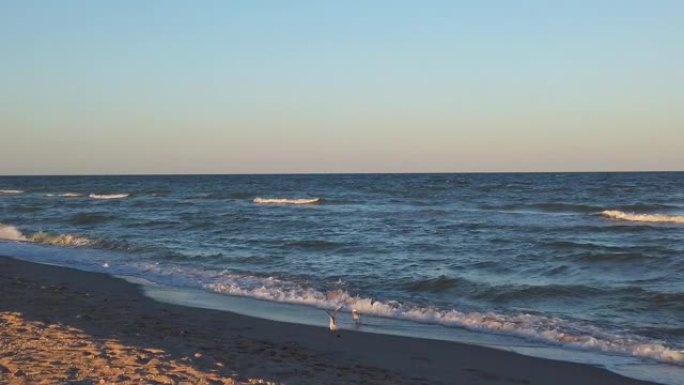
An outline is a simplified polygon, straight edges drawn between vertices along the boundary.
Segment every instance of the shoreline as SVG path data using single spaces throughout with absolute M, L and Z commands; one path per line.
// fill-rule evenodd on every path
M 65 380 L 75 371 L 90 383 L 139 383 L 131 375 L 112 372 L 113 362 L 118 363 L 119 370 L 127 373 L 139 371 L 140 378 L 176 373 L 175 379 L 169 374 L 160 383 L 202 383 L 273 383 L 296 384 L 345 384 L 352 383 L 385 384 L 552 384 L 565 385 L 591 383 L 637 385 L 654 384 L 621 376 L 605 369 L 587 365 L 525 356 L 511 352 L 461 343 L 342 330 L 342 338 L 331 337 L 325 328 L 255 318 L 224 311 L 194 308 L 156 301 L 144 295 L 141 286 L 110 275 L 24 261 L 0 256 L 0 312 L 5 330 L 20 330 L 22 335 L 4 335 L 0 352 L 0 379 L 13 384 L 52 383 Z M 42 351 L 40 346 L 24 346 L 21 355 L 11 350 L 29 332 L 38 333 L 54 329 L 81 334 L 80 340 L 107 341 L 127 348 L 111 349 L 116 353 L 98 365 L 95 359 L 66 364 L 58 351 Z M 48 359 L 46 363 L 36 364 L 41 353 Z M 80 350 L 76 345 L 69 352 Z

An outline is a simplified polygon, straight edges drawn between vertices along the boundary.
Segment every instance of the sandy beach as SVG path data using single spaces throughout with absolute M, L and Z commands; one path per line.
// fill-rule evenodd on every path
M 492 384 L 645 384 L 596 367 L 529 357 L 508 352 L 456 343 L 344 331 L 340 338 L 333 337 L 323 328 L 263 320 L 225 312 L 192 308 L 157 302 L 144 296 L 139 286 L 108 275 L 26 262 L 0 256 L 0 383 L 17 384 L 243 384 L 265 383 L 286 384 Z

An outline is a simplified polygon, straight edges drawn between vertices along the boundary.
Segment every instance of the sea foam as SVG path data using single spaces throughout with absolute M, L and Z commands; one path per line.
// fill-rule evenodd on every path
M 349 311 L 353 308 L 364 314 L 429 324 L 434 324 L 502 334 L 513 335 L 537 341 L 583 349 L 628 355 L 681 365 L 684 364 L 684 352 L 659 341 L 633 335 L 621 335 L 586 324 L 533 314 L 500 314 L 493 312 L 466 312 L 453 309 L 440 309 L 436 307 L 404 304 L 398 301 L 375 301 L 370 298 L 350 295 L 347 291 L 339 289 L 325 293 L 274 277 L 258 277 L 224 272 L 218 277 L 214 277 L 216 282 L 203 285 L 205 289 L 220 293 L 330 309 L 344 304 L 344 310 Z
M 671 223 L 684 224 L 684 215 L 649 214 L 642 214 L 630 213 L 617 210 L 606 210 L 601 212 L 601 215 L 608 218 L 619 220 L 635 222 L 660 223 Z
M 315 204 L 320 203 L 321 199 L 319 198 L 300 198 L 296 199 L 278 198 L 265 198 L 257 197 L 252 201 L 256 204 L 261 204 L 284 205 L 300 205 Z
M 21 241 L 26 241 L 28 240 L 16 227 L 0 223 L 0 240 Z
M 90 239 L 85 237 L 69 234 L 55 234 L 40 232 L 26 235 L 15 227 L 10 225 L 0 224 L 0 240 L 4 240 L 20 242 L 30 242 L 58 246 L 62 246 L 75 247 L 92 245 L 94 242 Z
M 98 194 L 93 193 L 89 194 L 89 197 L 93 199 L 121 199 L 126 198 L 130 195 L 126 193 L 114 194 Z
M 84 195 L 80 193 L 69 192 L 65 192 L 67 193 L 61 193 L 57 194 L 53 193 L 49 193 L 45 194 L 46 196 L 51 197 L 59 196 L 60 197 L 70 198 L 75 197 L 80 197 Z
M 25 192 L 23 190 L 13 189 L 0 189 L 0 195 L 12 195 L 21 194 Z
M 39 232 L 27 237 L 32 242 L 57 246 L 69 246 L 73 247 L 88 246 L 94 243 L 88 238 L 80 236 L 69 234 L 54 234 Z

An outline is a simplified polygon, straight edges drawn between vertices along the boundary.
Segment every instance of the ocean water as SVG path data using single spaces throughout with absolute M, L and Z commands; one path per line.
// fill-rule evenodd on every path
M 671 384 L 684 384 L 684 173 L 409 174 L 319 175 L 108 176 L 0 177 L 0 253 L 85 269 L 137 277 L 173 288 L 291 304 L 308 309 L 344 306 L 344 312 L 356 307 L 365 317 L 404 322 L 436 339 L 452 330 L 481 334 L 484 340 L 500 336 L 567 351 L 569 357 L 590 353 L 608 362 L 617 357 L 641 368 L 621 371 Z

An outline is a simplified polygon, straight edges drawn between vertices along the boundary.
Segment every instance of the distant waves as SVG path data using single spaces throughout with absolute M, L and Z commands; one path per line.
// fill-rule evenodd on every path
M 106 194 L 90 193 L 87 197 L 94 199 L 120 199 L 129 197 L 131 195 L 128 193 L 118 193 Z M 75 192 L 65 192 L 63 193 L 46 193 L 45 196 L 50 197 L 57 197 L 71 198 L 82 197 L 86 194 Z M 0 189 L 0 195 L 18 195 L 26 193 L 24 190 L 16 189 Z
M 562 214 L 580 214 L 597 216 L 597 215 L 616 220 L 632 222 L 649 223 L 667 223 L 684 224 L 684 215 L 656 213 L 641 213 L 633 212 L 632 210 L 654 211 L 659 210 L 674 210 L 681 209 L 681 207 L 674 205 L 652 204 L 636 204 L 620 206 L 614 209 L 607 210 L 600 207 L 581 204 L 555 203 L 528 204 L 480 205 L 480 209 L 504 212 L 521 213 L 533 213 L 538 212 Z
M 300 198 L 296 199 L 278 198 L 265 198 L 257 197 L 252 201 L 256 204 L 284 205 L 304 205 L 317 204 L 321 202 L 321 198 Z
M 270 198 L 256 197 L 251 201 L 256 204 L 269 205 L 308 205 L 321 203 L 322 199 L 317 197 L 313 198 Z M 130 197 L 130 193 L 89 193 L 87 196 L 92 199 L 103 200 L 122 199 Z M 77 192 L 66 192 L 62 193 L 46 193 L 45 196 L 50 197 L 77 198 L 85 196 L 85 194 Z M 0 189 L 0 195 L 15 195 L 22 194 L 26 191 L 17 189 Z M 246 198 L 243 193 L 236 195 L 229 195 L 228 197 L 232 199 L 237 199 Z M 214 197 L 214 194 L 209 197 Z
M 0 195 L 12 195 L 21 194 L 25 192 L 23 190 L 13 189 L 0 189 Z
M 630 213 L 617 210 L 605 210 L 600 213 L 605 217 L 618 220 L 634 222 L 657 223 L 671 223 L 684 224 L 684 215 L 649 214 L 644 214 Z
M 88 195 L 90 196 L 89 197 L 93 199 L 121 199 L 129 197 L 129 194 L 125 193 L 115 194 L 99 194 L 92 193 Z

